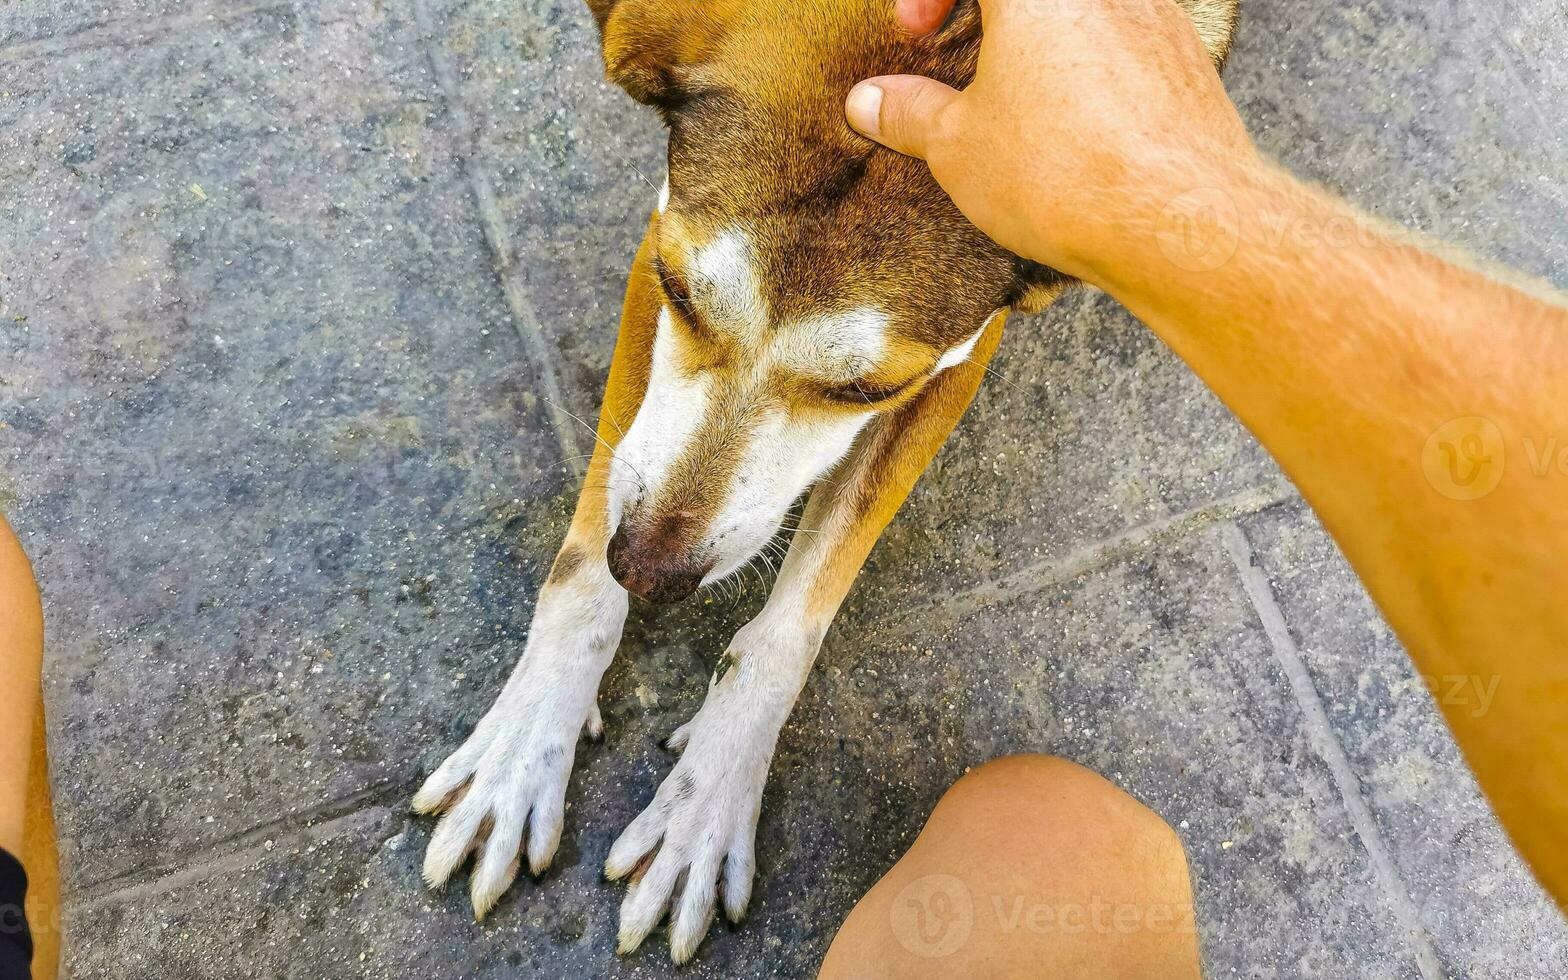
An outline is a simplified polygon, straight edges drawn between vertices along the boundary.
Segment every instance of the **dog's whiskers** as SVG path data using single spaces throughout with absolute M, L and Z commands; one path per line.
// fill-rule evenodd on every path
M 818 534 L 824 533 L 822 529 L 814 528 L 808 528 L 800 525 L 792 526 L 780 524 L 780 532 L 791 534 L 797 533 Z
M 996 378 L 1003 383 L 1022 392 L 1027 392 L 1027 389 L 1005 377 L 987 364 L 981 364 L 982 368 L 985 373 Z
M 588 453 L 567 456 L 548 464 L 541 466 L 541 470 L 547 470 L 576 461 L 587 459 L 591 459 L 594 454 Z
M 629 158 L 623 155 L 618 154 L 621 158 L 622 162 L 627 166 L 646 184 L 657 193 L 661 190 L 654 184 L 649 177 Z
M 613 413 L 606 408 L 601 413 L 600 417 L 601 421 L 607 414 L 612 424 L 616 429 L 621 438 L 624 439 L 626 434 L 624 430 Z
M 562 405 L 548 398 L 542 399 L 581 425 L 591 433 L 596 441 L 608 451 L 612 460 L 618 459 L 631 469 L 636 476 L 640 487 L 646 492 L 647 486 L 646 480 L 633 464 L 617 455 L 616 447 L 600 436 L 594 427 Z

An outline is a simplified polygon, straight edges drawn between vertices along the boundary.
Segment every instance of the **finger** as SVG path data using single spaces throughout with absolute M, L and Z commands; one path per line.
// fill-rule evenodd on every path
M 881 76 L 861 82 L 852 89 L 846 100 L 846 117 L 851 126 L 864 135 L 898 152 L 925 159 L 938 130 L 941 115 L 959 95 L 957 91 L 932 79 L 910 75 Z
M 495 822 L 470 881 L 470 899 L 477 919 L 482 920 L 514 881 L 519 866 L 518 855 L 524 824 L 527 818 L 527 807 L 519 803 L 506 805 L 504 810 L 495 816 Z
M 464 797 L 471 784 L 468 780 L 460 784 L 454 789 L 444 795 L 439 795 L 439 790 L 430 788 L 429 780 L 415 796 L 411 805 L 415 813 L 428 816 L 437 816 L 445 813 L 457 805 Z
M 704 855 L 688 871 L 682 893 L 672 913 L 669 942 L 672 960 L 680 966 L 691 958 L 704 938 L 713 919 L 717 879 L 720 866 L 720 858 Z
M 753 834 L 747 834 L 745 839 L 733 846 L 726 857 L 723 870 L 722 897 L 726 916 L 732 924 L 738 924 L 745 916 L 749 902 L 755 870 L 754 839 Z
M 424 814 L 435 814 L 451 806 L 455 801 L 450 798 L 454 792 L 469 780 L 489 745 L 489 739 L 476 731 L 465 744 L 447 758 L 427 779 L 413 798 L 412 807 L 416 812 Z
M 486 815 L 486 802 L 488 798 L 485 794 L 470 792 L 458 805 L 441 820 L 427 847 L 423 867 L 423 878 L 432 889 L 442 885 L 459 864 L 466 858 L 471 849 L 481 823 Z
M 898 0 L 895 10 L 896 18 L 899 24 L 912 34 L 920 36 L 934 32 L 943 24 L 956 4 L 956 0 Z
M 637 949 L 663 916 L 676 881 L 682 869 L 680 860 L 673 849 L 665 848 L 655 859 L 642 879 L 631 885 L 621 906 L 617 953 L 624 955 Z
M 612 846 L 605 864 L 605 875 L 612 880 L 616 880 L 630 873 L 647 853 L 657 845 L 664 832 L 664 822 L 661 808 L 655 803 L 648 807 L 631 822 Z
M 564 793 L 545 793 L 546 799 L 536 804 L 529 821 L 527 852 L 530 873 L 536 877 L 542 874 L 548 868 L 560 842 L 564 820 Z

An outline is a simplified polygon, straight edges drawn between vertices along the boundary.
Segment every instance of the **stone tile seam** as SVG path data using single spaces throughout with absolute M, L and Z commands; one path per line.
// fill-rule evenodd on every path
M 1420 912 L 1393 861 L 1392 855 L 1363 796 L 1361 783 L 1331 725 L 1325 706 L 1275 597 L 1272 586 L 1243 529 L 1233 520 L 1219 524 L 1219 535 L 1268 638 L 1271 647 L 1299 707 L 1312 748 L 1328 768 L 1354 830 L 1361 841 L 1385 895 L 1409 943 L 1424 980 L 1444 980 L 1446 975 L 1421 919 Z
M 1215 524 L 1254 514 L 1294 499 L 1296 490 L 1286 481 L 1273 481 L 1242 490 L 1225 498 L 1157 519 L 1080 547 L 1066 555 L 1043 560 L 1007 573 L 997 583 L 978 585 L 876 617 L 861 631 L 884 637 L 897 637 L 917 633 L 925 628 L 922 613 L 941 611 L 956 620 L 991 607 L 1057 587 L 1081 576 L 1194 535 Z
M 19 41 L 0 42 L 0 64 L 21 62 L 46 57 L 51 58 L 80 51 L 113 45 L 123 48 L 144 46 L 202 24 L 229 23 L 267 12 L 294 9 L 293 0 L 266 0 L 258 3 L 215 6 L 195 11 L 168 14 L 149 18 L 122 17 L 91 23 L 64 34 Z M 135 30 L 134 36 L 127 38 L 124 33 Z
M 583 452 L 574 425 L 584 426 L 597 438 L 592 426 L 566 410 L 554 356 L 545 337 L 533 300 L 514 262 L 515 252 L 490 180 L 484 175 L 474 153 L 475 131 L 465 104 L 454 66 L 440 46 L 428 0 L 412 0 L 411 9 L 437 85 L 456 129 L 461 167 L 468 180 L 486 244 L 490 250 L 495 274 L 526 358 L 536 372 L 552 430 L 566 466 L 579 479 L 586 471 Z
M 381 816 L 393 814 L 396 801 L 410 799 L 416 784 L 411 781 L 385 781 L 347 797 L 329 801 L 311 809 L 291 813 L 220 840 L 205 843 L 167 863 L 118 875 L 69 892 L 64 899 L 71 910 L 87 909 L 159 894 L 230 871 L 252 866 L 281 844 L 321 842 L 349 829 L 373 825 Z

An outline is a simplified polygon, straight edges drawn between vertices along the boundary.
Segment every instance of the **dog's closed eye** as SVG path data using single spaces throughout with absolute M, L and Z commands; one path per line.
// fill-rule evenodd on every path
M 843 404 L 861 406 L 873 406 L 893 400 L 911 387 L 916 379 L 893 386 L 878 385 L 862 382 L 853 382 L 823 389 L 822 395 L 829 400 Z
M 655 273 L 659 280 L 661 288 L 676 311 L 689 318 L 694 315 L 695 310 L 689 286 L 684 279 L 674 273 L 662 259 L 656 257 L 653 262 Z

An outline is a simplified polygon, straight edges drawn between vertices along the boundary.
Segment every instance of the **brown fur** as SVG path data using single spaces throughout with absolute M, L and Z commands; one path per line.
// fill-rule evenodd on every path
M 633 273 L 629 276 L 620 327 L 598 421 L 597 444 L 562 552 L 578 547 L 601 557 L 610 532 L 606 524 L 606 490 L 613 450 L 633 421 L 646 391 L 651 368 L 655 323 L 660 300 L 651 272 L 651 237 L 645 238 L 633 261 Z
M 558 584 L 571 578 L 582 565 L 587 556 L 580 547 L 573 545 L 565 547 L 558 553 L 547 578 L 547 584 Z
M 842 109 L 844 96 L 857 80 L 880 74 L 912 71 L 961 88 L 974 76 L 981 35 L 979 8 L 972 0 L 962 2 L 947 25 L 930 38 L 912 38 L 895 25 L 886 0 L 788 3 L 729 0 L 598 0 L 591 4 L 602 27 L 607 74 L 635 98 L 657 108 L 670 126 L 669 167 L 684 219 L 697 234 L 744 220 L 763 246 L 763 279 L 781 316 L 868 300 L 898 313 L 895 330 L 940 350 L 953 346 L 996 307 L 1037 310 L 1058 293 L 1060 274 L 1007 253 L 970 224 L 937 186 L 922 163 L 876 147 L 847 128 Z M 1238 13 L 1237 0 L 1182 0 L 1219 65 L 1226 58 Z

